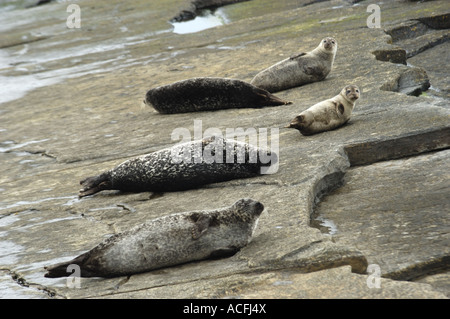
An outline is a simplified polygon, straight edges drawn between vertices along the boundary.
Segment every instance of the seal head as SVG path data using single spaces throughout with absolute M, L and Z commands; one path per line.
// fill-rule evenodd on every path
M 352 103 L 354 103 L 360 96 L 360 92 L 359 88 L 355 85 L 348 85 L 342 89 L 341 94 L 345 99 Z
M 321 45 L 325 50 L 330 51 L 334 54 L 336 53 L 337 49 L 337 43 L 335 39 L 331 37 L 326 37 L 321 41 Z

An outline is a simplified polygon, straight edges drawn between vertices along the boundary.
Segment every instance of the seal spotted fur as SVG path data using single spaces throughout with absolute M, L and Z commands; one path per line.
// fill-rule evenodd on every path
M 333 65 L 337 49 L 337 43 L 334 38 L 328 37 L 323 39 L 315 49 L 306 53 L 303 52 L 292 56 L 275 64 L 259 73 L 249 82 L 253 85 L 270 92 L 275 92 L 280 91 L 310 83 L 324 80 L 330 72 Z
M 348 85 L 342 89 L 340 93 L 334 97 L 330 99 L 317 103 L 301 113 L 291 121 L 287 128 L 294 128 L 300 131 L 304 135 L 309 135 L 334 129 L 345 124 L 349 120 L 355 105 L 356 100 L 360 97 L 360 92 L 358 87 L 354 85 Z
M 239 178 L 246 178 L 259 175 L 262 169 L 272 165 L 277 161 L 277 154 L 261 149 L 249 144 L 214 136 L 206 139 L 179 144 L 172 147 L 128 160 L 114 168 L 98 175 L 84 179 L 79 183 L 84 187 L 80 190 L 79 197 L 91 195 L 104 190 L 118 190 L 135 192 L 148 191 L 158 192 L 187 190 L 206 184 L 226 181 Z
M 44 276 L 52 278 L 68 276 L 72 273 L 67 271 L 67 267 L 72 264 L 79 265 L 81 277 L 112 277 L 136 274 L 160 268 L 186 263 L 192 261 L 229 256 L 235 253 L 250 242 L 258 220 L 264 208 L 260 202 L 249 199 L 240 199 L 230 207 L 207 211 L 186 212 L 169 215 L 148 221 L 122 233 L 117 234 L 110 237 L 89 251 L 70 261 L 46 267 L 47 272 Z
M 158 112 L 166 114 L 216 110 L 234 108 L 255 108 L 267 106 L 274 106 L 290 104 L 291 102 L 285 101 L 277 97 L 262 89 L 256 87 L 246 82 L 234 79 L 216 78 L 207 77 L 205 78 L 193 78 L 154 88 L 150 90 L 146 93 L 145 104 L 153 106 Z

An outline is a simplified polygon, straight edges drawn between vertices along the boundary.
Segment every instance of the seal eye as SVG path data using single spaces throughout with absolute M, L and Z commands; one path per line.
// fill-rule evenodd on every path
M 357 88 L 356 92 L 359 93 L 359 90 Z
M 350 90 L 346 90 L 346 94 L 349 94 L 351 91 Z

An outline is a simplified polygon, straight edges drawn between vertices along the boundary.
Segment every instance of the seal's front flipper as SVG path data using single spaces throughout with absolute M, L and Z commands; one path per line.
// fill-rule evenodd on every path
M 290 56 L 291 61 L 292 60 L 305 55 L 307 54 L 303 52 L 301 53 Z
M 202 215 L 194 222 L 194 226 L 192 229 L 192 238 L 195 240 L 200 238 L 207 230 L 210 225 L 211 219 L 211 217 Z
M 111 184 L 110 179 L 108 174 L 105 173 L 100 175 L 87 178 L 79 182 L 84 187 L 80 190 L 79 194 L 79 198 L 80 198 L 94 194 L 103 190 L 106 190 L 111 189 Z

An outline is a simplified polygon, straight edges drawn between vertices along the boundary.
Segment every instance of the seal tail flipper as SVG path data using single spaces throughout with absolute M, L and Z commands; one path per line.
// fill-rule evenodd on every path
M 57 264 L 52 266 L 44 267 L 45 268 L 47 272 L 44 276 L 48 278 L 51 278 L 66 277 L 72 274 L 70 273 L 72 272 L 68 272 L 68 266 L 73 263 L 71 262 L 65 262 L 67 263 L 63 263 Z
M 81 274 L 81 266 L 86 258 L 87 257 L 86 253 L 83 254 L 69 261 L 56 264 L 55 265 L 49 266 L 44 267 L 44 268 L 47 272 L 44 276 L 48 278 L 68 277 L 69 276 L 76 271 L 76 267 L 78 267 L 79 271 L 80 271 L 79 276 L 86 276 L 86 274 Z
M 302 115 L 300 115 L 296 117 L 290 122 L 290 124 L 285 126 L 285 128 L 291 128 L 298 129 L 303 127 L 304 125 L 304 116 Z
M 255 93 L 263 98 L 263 101 L 265 105 L 285 105 L 292 104 L 292 102 L 290 101 L 286 101 L 276 96 L 265 90 L 255 87 Z
M 79 194 L 79 198 L 80 198 L 94 194 L 103 190 L 106 190 L 111 189 L 111 184 L 110 179 L 108 174 L 105 173 L 97 176 L 89 177 L 79 182 L 84 187 L 80 190 Z

